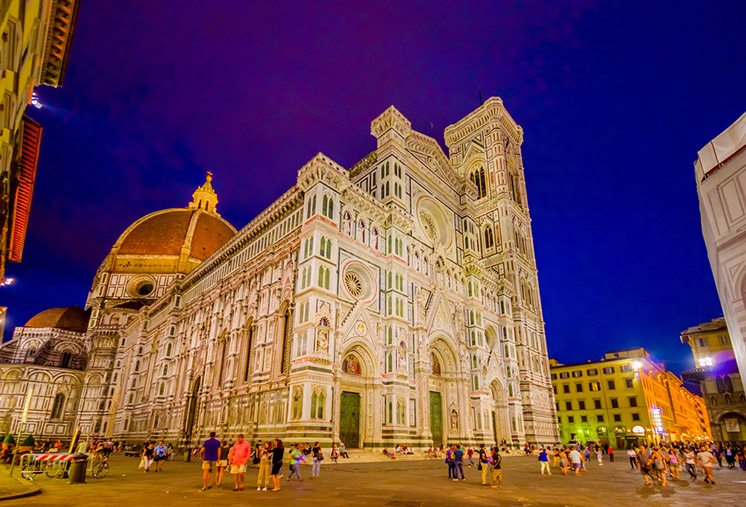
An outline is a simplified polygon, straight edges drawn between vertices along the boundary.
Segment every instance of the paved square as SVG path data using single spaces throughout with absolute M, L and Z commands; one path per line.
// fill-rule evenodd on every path
M 213 489 L 200 494 L 200 462 L 185 463 L 179 461 L 167 464 L 164 472 L 146 474 L 137 470 L 138 460 L 117 455 L 111 459 L 111 471 L 107 477 L 99 480 L 89 477 L 86 484 L 69 485 L 67 481 L 42 477 L 36 480 L 44 493 L 34 497 L 3 502 L 4 506 L 38 507 L 53 505 L 80 506 L 97 506 L 111 503 L 129 507 L 152 505 L 185 506 L 217 506 L 260 503 L 264 506 L 281 505 L 286 506 L 291 502 L 329 506 L 342 505 L 400 506 L 458 505 L 585 506 L 667 505 L 676 506 L 742 505 L 746 473 L 739 470 L 715 470 L 716 486 L 708 486 L 701 482 L 671 481 L 667 488 L 644 487 L 639 473 L 630 471 L 627 462 L 618 462 L 598 467 L 594 462 L 582 477 L 563 476 L 553 470 L 553 476 L 540 476 L 537 457 L 514 456 L 504 458 L 504 487 L 500 489 L 485 488 L 479 485 L 479 474 L 475 467 L 467 467 L 465 482 L 448 481 L 446 467 L 441 460 L 426 461 L 407 459 L 370 463 L 346 462 L 335 465 L 326 461 L 322 467 L 321 480 L 310 481 L 310 466 L 302 466 L 303 482 L 282 480 L 282 490 L 277 493 L 255 491 L 256 468 L 250 469 L 247 474 L 247 490 L 235 493 L 231 491 L 233 478 L 226 473 L 223 489 Z

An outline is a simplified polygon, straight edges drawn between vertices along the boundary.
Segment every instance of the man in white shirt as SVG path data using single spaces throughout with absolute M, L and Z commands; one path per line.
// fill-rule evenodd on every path
M 574 447 L 569 454 L 569 457 L 576 475 L 579 476 L 581 468 L 582 460 L 582 454 L 578 451 L 576 447 Z
M 705 476 L 704 482 L 714 485 L 715 483 L 713 479 L 712 469 L 716 460 L 711 452 L 707 450 L 706 446 L 702 446 L 699 453 L 697 453 L 697 460 L 701 468 L 704 470 Z
M 636 453 L 634 449 L 628 449 L 627 454 L 630 464 L 632 470 L 638 469 L 637 468 L 637 464 Z

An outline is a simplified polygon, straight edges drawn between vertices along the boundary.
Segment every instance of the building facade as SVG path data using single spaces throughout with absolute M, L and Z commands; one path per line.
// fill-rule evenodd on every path
M 620 449 L 628 448 L 640 441 L 655 443 L 663 441 L 691 441 L 710 438 L 710 430 L 704 400 L 686 389 L 680 379 L 658 362 L 643 348 L 607 353 L 602 360 L 570 365 L 564 365 L 552 359 L 551 375 L 556 402 L 560 435 L 563 442 L 575 440 L 583 443 L 593 441 L 607 443 Z
M 739 119 L 699 151 L 695 167 L 695 175 L 699 200 L 703 235 L 732 347 L 742 377 L 746 372 L 746 112 Z
M 40 85 L 61 86 L 67 61 L 78 8 L 78 0 L 10 0 L 0 2 L 0 227 L 0 283 L 5 279 L 5 266 L 7 261 L 21 262 L 36 173 L 42 130 L 41 126 L 25 114 L 35 88 Z
M 681 332 L 681 341 L 691 347 L 696 367 L 683 373 L 684 379 L 697 383 L 700 387 L 706 404 L 714 440 L 722 442 L 733 442 L 746 441 L 746 395 L 741 377 L 735 359 L 725 319 L 721 317 L 689 328 Z
M 79 345 L 85 350 L 85 366 L 76 372 L 59 413 L 71 416 L 69 425 L 59 429 L 50 418 L 56 395 L 32 401 L 34 430 L 43 435 L 70 433 L 74 424 L 86 434 L 138 440 L 153 436 L 192 443 L 211 430 L 263 439 L 279 436 L 291 440 L 343 441 L 349 447 L 372 448 L 402 443 L 421 448 L 451 442 L 552 443 L 558 438 L 521 151 L 523 133 L 498 98 L 491 98 L 475 111 L 445 130 L 448 157 L 435 140 L 413 130 L 409 121 L 392 106 L 370 123 L 378 147 L 348 170 L 320 153 L 298 171 L 297 184 L 238 232 L 219 215 L 210 173 L 187 207 L 157 211 L 137 221 L 122 234 L 95 275 L 85 309 L 91 313 Z M 31 345 L 24 345 L 25 328 L 16 329 L 16 362 L 0 366 L 3 378 L 28 378 L 62 368 L 29 364 Z M 1 389 L 22 396 L 23 384 L 6 382 Z

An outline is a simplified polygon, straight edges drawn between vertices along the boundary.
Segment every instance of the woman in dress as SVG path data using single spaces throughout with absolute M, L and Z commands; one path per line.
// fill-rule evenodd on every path
M 284 456 L 284 449 L 282 441 L 279 439 L 275 439 L 274 443 L 274 447 L 272 450 L 272 463 L 271 476 L 273 484 L 273 489 L 270 491 L 276 492 L 280 491 L 280 483 L 279 478 Z

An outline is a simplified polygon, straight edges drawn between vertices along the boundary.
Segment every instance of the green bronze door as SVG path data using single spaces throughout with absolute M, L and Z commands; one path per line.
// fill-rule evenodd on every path
M 442 406 L 441 395 L 439 392 L 430 392 L 430 429 L 432 434 L 433 444 L 435 446 L 443 446 Z
M 359 429 L 360 419 L 360 394 L 351 392 L 341 392 L 340 428 L 339 431 L 340 439 L 347 448 L 356 448 L 360 447 L 360 433 Z

